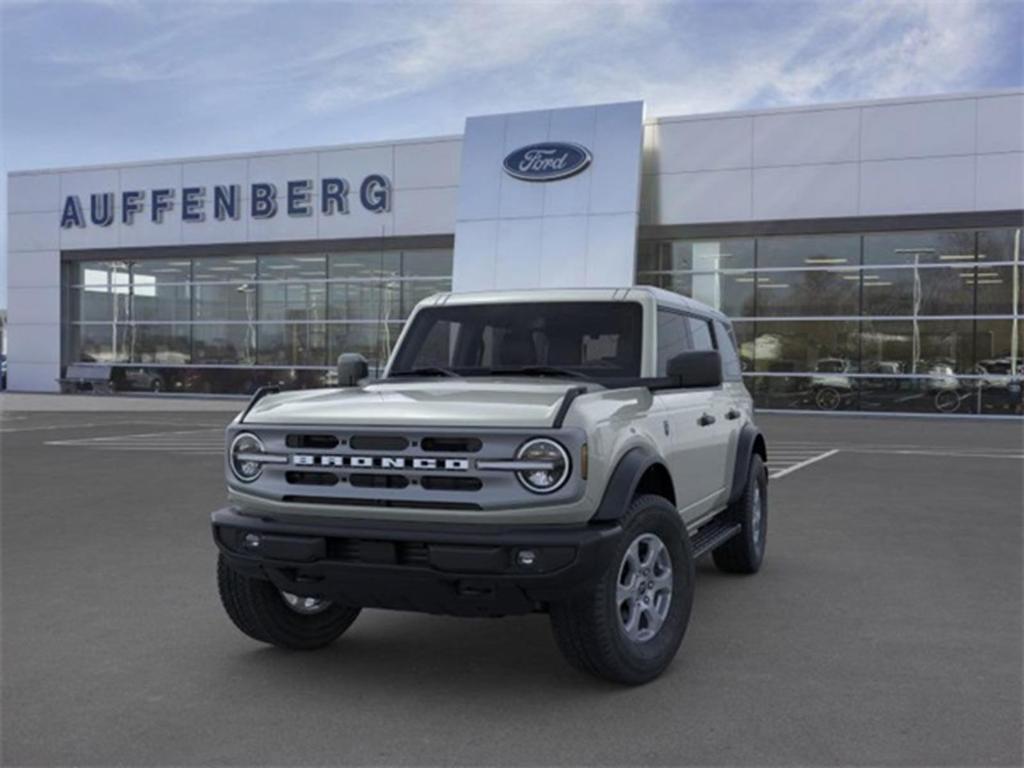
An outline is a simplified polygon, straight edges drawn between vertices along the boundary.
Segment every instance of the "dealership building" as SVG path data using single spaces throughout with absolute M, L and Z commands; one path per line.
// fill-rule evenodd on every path
M 1024 90 L 652 118 L 638 102 L 469 117 L 463 134 L 411 140 L 12 173 L 8 180 L 8 388 L 50 393 L 86 380 L 105 381 L 118 391 L 246 393 L 261 385 L 309 387 L 330 383 L 333 363 L 341 352 L 361 352 L 374 367 L 385 360 L 414 304 L 434 292 L 553 287 L 657 285 L 714 305 L 732 317 L 748 385 L 761 408 L 1019 415 L 1024 327 L 1021 228 L 1024 221 Z

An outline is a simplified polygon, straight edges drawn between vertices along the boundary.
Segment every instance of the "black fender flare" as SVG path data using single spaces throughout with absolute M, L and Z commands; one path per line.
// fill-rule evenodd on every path
M 597 522 L 607 522 L 619 520 L 628 509 L 643 475 L 653 465 L 663 463 L 658 455 L 645 446 L 634 446 L 624 454 L 612 472 L 600 503 L 590 521 Z
M 752 456 L 756 452 L 767 458 L 766 446 L 765 441 L 760 431 L 748 422 L 741 430 L 737 442 L 734 470 L 728 503 L 734 503 L 743 495 L 748 475 Z

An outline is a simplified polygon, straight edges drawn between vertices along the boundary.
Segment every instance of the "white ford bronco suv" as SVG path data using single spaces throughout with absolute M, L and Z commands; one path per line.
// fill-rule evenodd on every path
M 366 361 L 359 355 L 342 355 L 338 364 L 339 388 L 285 392 L 259 391 L 226 431 L 229 506 L 212 514 L 222 606 L 240 630 L 256 640 L 291 649 L 320 648 L 340 637 L 365 606 L 475 617 L 549 612 L 558 646 L 570 662 L 584 670 L 622 684 L 651 681 L 671 663 L 687 627 L 693 598 L 696 558 L 710 551 L 718 568 L 731 573 L 755 573 L 764 557 L 767 513 L 766 444 L 755 426 L 728 318 L 701 304 L 652 287 L 443 294 L 426 299 L 414 309 L 380 378 L 368 380 Z

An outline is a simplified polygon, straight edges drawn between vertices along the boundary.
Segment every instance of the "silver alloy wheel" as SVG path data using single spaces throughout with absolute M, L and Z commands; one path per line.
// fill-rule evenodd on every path
M 636 537 L 627 549 L 620 565 L 616 586 L 616 605 L 620 618 L 622 628 L 628 639 L 638 643 L 649 641 L 658 633 L 668 614 L 671 603 L 673 587 L 672 564 L 669 552 L 663 541 L 654 533 L 643 533 Z
M 760 485 L 755 479 L 755 484 L 752 505 L 751 525 L 752 531 L 752 538 L 755 549 L 759 549 L 762 535 L 763 503 Z
M 280 593 L 286 605 L 297 613 L 305 615 L 314 615 L 322 612 L 331 606 L 331 601 L 313 597 L 304 597 L 295 595 L 282 590 Z

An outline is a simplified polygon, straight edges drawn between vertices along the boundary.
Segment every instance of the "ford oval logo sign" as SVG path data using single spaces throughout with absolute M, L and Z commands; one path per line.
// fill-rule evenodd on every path
M 551 181 L 570 177 L 584 170 L 590 163 L 592 158 L 590 152 L 584 147 L 575 143 L 547 142 L 525 146 L 514 151 L 505 157 L 503 164 L 505 171 L 513 177 L 527 181 Z

